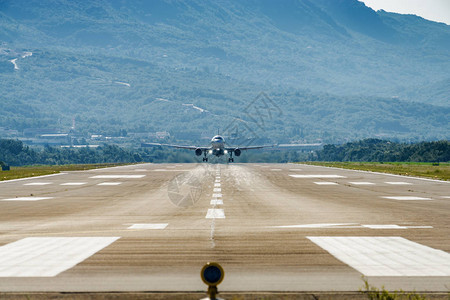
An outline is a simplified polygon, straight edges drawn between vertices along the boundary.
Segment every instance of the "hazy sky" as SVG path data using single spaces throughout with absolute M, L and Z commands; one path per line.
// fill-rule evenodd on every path
M 429 20 L 446 23 L 448 25 L 450 25 L 450 0 L 360 0 L 373 9 L 376 10 L 382 9 L 388 12 L 394 12 L 404 14 L 414 14 Z

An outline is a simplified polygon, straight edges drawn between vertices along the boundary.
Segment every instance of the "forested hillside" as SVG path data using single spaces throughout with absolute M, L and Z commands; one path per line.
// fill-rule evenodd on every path
M 409 141 L 448 139 L 450 108 L 450 26 L 415 17 L 374 11 L 355 0 L 295 0 L 163 1 L 98 0 L 94 1 L 2 0 L 0 4 L 0 127 L 21 131 L 30 128 L 56 127 L 60 132 L 68 132 L 75 118 L 78 133 L 87 137 L 93 134 L 110 135 L 115 132 L 135 133 L 168 131 L 174 139 L 189 140 L 202 134 L 213 135 L 217 129 L 240 128 L 240 134 L 267 138 L 274 142 L 316 142 L 335 143 L 370 137 Z M 263 91 L 270 99 L 272 107 L 252 102 Z
M 393 143 L 389 141 L 374 139 L 367 139 L 361 141 L 353 142 L 342 145 L 325 145 L 323 150 L 317 152 L 317 160 L 322 161 L 349 161 L 372 162 L 450 162 L 450 142 L 446 141 L 424 142 L 412 144 L 400 143 Z
M 325 145 L 323 149 L 315 152 L 286 151 L 276 147 L 269 150 L 259 150 L 243 153 L 236 161 L 241 163 L 252 162 L 267 162 L 280 163 L 306 161 L 353 161 L 376 162 L 450 162 L 450 141 L 444 141 L 426 142 L 411 144 L 390 142 L 385 140 L 368 139 L 341 145 Z M 149 162 L 160 163 L 164 162 L 177 163 L 201 163 L 201 157 L 195 156 L 194 152 L 189 150 L 171 149 L 156 147 L 152 148 L 128 149 L 112 145 L 106 145 L 96 148 L 59 148 L 47 146 L 42 149 L 33 149 L 16 140 L 0 139 L 0 164 L 15 166 L 34 165 L 38 164 L 51 165 L 104 163 L 126 163 Z M 210 162 L 227 162 L 227 157 L 220 159 L 212 158 Z

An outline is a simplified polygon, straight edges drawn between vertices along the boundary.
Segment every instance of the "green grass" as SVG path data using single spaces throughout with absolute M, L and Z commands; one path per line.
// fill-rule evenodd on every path
M 423 177 L 428 178 L 450 181 L 450 163 L 441 163 L 437 164 L 429 163 L 394 162 L 393 163 L 381 162 L 303 162 L 306 164 L 340 168 L 357 170 L 361 170 L 394 174 L 409 176 Z
M 387 290 L 383 287 L 379 289 L 369 284 L 367 279 L 363 277 L 364 284 L 364 288 L 361 292 L 367 295 L 368 299 L 373 300 L 426 300 L 427 297 L 418 293 L 414 292 L 397 291 L 391 292 Z
M 45 175 L 55 174 L 66 171 L 75 171 L 86 170 L 126 165 L 125 163 L 103 163 L 101 164 L 94 164 L 54 165 L 40 165 L 17 167 L 11 167 L 11 171 L 0 171 L 0 181 L 15 179 L 30 177 L 40 176 Z

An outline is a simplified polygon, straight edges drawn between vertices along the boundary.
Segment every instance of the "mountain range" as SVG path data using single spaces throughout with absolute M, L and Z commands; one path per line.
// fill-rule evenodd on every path
M 31 127 L 56 127 L 67 130 L 75 117 L 78 130 L 86 134 L 98 133 L 168 131 L 177 139 L 187 139 L 208 132 L 213 133 L 217 127 L 224 129 L 238 119 L 241 131 L 273 140 L 290 142 L 313 141 L 335 142 L 367 137 L 387 137 L 401 140 L 448 139 L 450 104 L 450 26 L 426 20 L 416 16 L 374 11 L 357 0 L 218 0 L 133 0 L 96 0 L 92 1 L 46 0 L 0 0 L 0 79 L 2 111 L 0 118 L 0 126 L 20 130 Z M 277 108 L 280 114 L 271 116 L 263 126 L 254 123 L 258 118 L 244 111 L 262 91 Z

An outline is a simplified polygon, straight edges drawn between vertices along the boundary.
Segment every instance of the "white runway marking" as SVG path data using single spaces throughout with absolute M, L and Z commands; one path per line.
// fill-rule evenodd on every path
M 384 225 L 362 225 L 362 227 L 373 229 L 431 229 L 434 227 L 430 226 L 401 226 L 393 224 L 386 224 Z
M 342 226 L 350 226 L 354 227 L 355 226 L 359 226 L 359 224 L 357 223 L 322 223 L 318 224 L 309 224 L 295 225 L 277 226 L 274 227 L 278 228 L 339 228 Z
M 224 210 L 222 209 L 208 209 L 208 211 L 205 218 L 210 218 L 214 219 L 219 218 L 225 218 Z
M 216 194 L 212 194 L 212 197 L 215 198 L 221 198 L 222 196 L 222 194 L 220 193 Z
M 53 183 L 51 182 L 36 182 L 32 183 L 28 183 L 23 185 L 30 186 L 38 186 L 49 185 Z
M 442 198 L 446 199 L 450 199 L 450 196 L 442 196 Z
M 223 200 L 217 199 L 212 199 L 210 202 L 211 205 L 223 205 Z
M 0 277 L 53 277 L 73 267 L 107 246 L 108 246 L 120 237 L 35 237 L 33 238 L 26 238 L 0 247 Z
M 66 186 L 78 186 L 83 185 L 88 183 L 86 182 L 67 182 L 69 183 L 64 183 L 59 185 Z
M 316 244 L 327 251 L 335 257 L 360 272 L 366 276 L 450 276 L 450 254 L 444 251 L 434 249 L 408 240 L 400 237 L 306 237 Z
M 168 223 L 153 223 L 155 224 L 149 223 L 143 223 L 141 224 L 134 224 L 131 226 L 127 228 L 130 229 L 165 229 L 168 225 Z
M 97 184 L 99 186 L 116 186 L 121 184 L 123 182 L 105 182 Z
M 0 185 L 2 183 L 7 183 L 21 181 L 33 179 L 36 179 L 50 177 L 63 175 L 67 175 L 69 173 L 57 173 L 59 174 L 54 174 L 46 175 L 31 177 L 16 179 L 0 181 Z
M 375 185 L 374 183 L 370 182 L 349 182 L 350 184 L 357 185 Z
M 221 187 L 221 184 L 220 183 L 216 183 L 215 182 L 214 187 Z
M 215 181 L 216 183 L 220 183 L 220 179 L 216 179 Z
M 140 172 L 145 172 L 148 170 L 146 169 L 136 169 L 133 171 Z
M 180 172 L 180 171 L 184 172 L 188 172 L 190 170 L 184 169 L 155 169 L 150 171 L 161 172 Z
M 419 197 L 411 196 L 383 196 L 382 198 L 393 200 L 398 200 L 402 201 L 411 200 L 423 200 L 421 201 L 433 200 L 430 198 Z
M 338 183 L 332 182 L 314 182 L 315 184 L 320 185 L 338 185 Z
M 38 201 L 42 200 L 53 199 L 53 197 L 18 197 L 16 198 L 12 198 L 4 199 L 1 201 Z
M 97 175 L 89 178 L 96 179 L 124 179 L 122 178 L 129 179 L 136 179 L 145 177 L 147 175 Z
M 296 178 L 346 178 L 345 176 L 330 174 L 324 174 L 308 175 L 290 174 L 289 176 Z
M 385 182 L 386 184 L 395 185 L 412 185 L 412 183 L 398 181 L 396 182 Z
M 290 169 L 288 170 L 294 172 L 298 171 L 302 171 L 302 169 Z
M 220 180 L 222 178 L 220 176 L 216 176 L 216 180 Z
M 214 187 L 213 192 L 219 192 L 220 193 L 221 192 L 221 188 L 215 188 Z
M 282 169 L 271 169 L 271 171 L 282 171 Z

